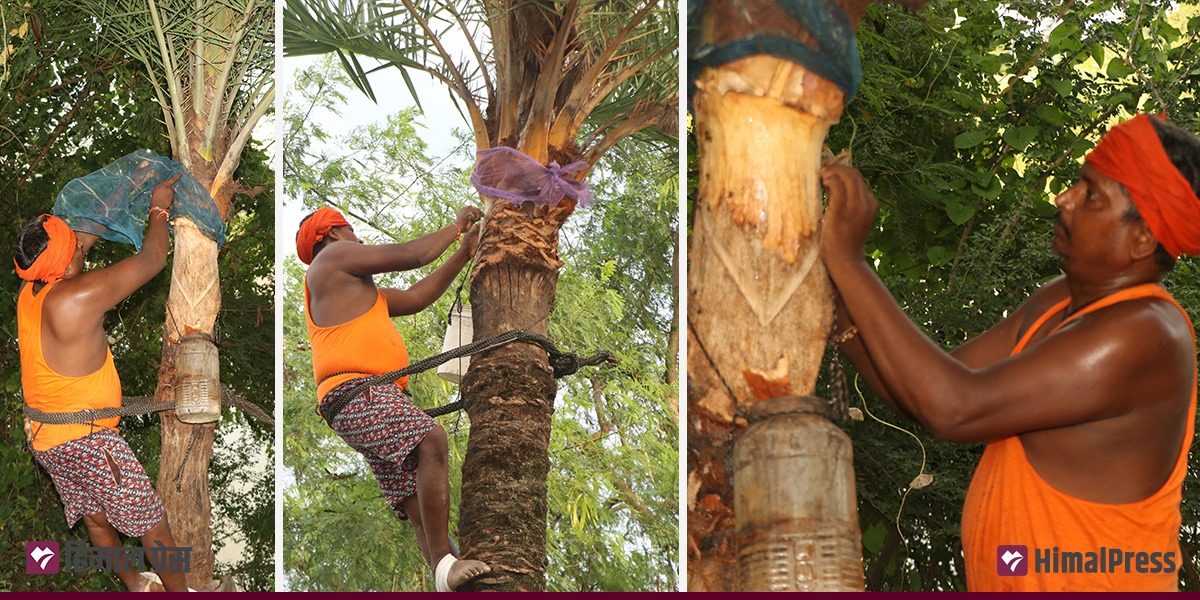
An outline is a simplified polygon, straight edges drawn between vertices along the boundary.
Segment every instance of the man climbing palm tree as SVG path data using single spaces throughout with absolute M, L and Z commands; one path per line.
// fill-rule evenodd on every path
M 28 407 L 53 414 L 122 406 L 122 391 L 103 326 L 104 314 L 163 270 L 169 249 L 168 212 L 174 199 L 173 185 L 180 176 L 159 183 L 152 192 L 150 214 L 141 251 L 107 268 L 84 272 L 84 257 L 98 236 L 74 232 L 60 217 L 42 215 L 20 230 L 13 257 L 22 282 L 17 305 L 23 398 Z M 175 546 L 162 504 L 140 463 L 116 429 L 119 416 L 80 424 L 31 423 L 31 444 L 35 458 L 51 476 L 71 525 L 83 518 L 93 547 L 121 547 L 117 532 L 140 537 L 144 547 Z M 110 565 L 131 591 L 145 591 L 150 581 L 122 565 Z M 183 574 L 158 570 L 166 591 L 186 591 Z
M 320 413 L 337 434 L 366 459 L 384 495 L 400 519 L 410 519 L 419 547 L 434 571 L 437 591 L 452 591 L 462 583 L 491 570 L 481 561 L 457 559 L 448 536 L 449 493 L 446 432 L 409 399 L 406 392 L 407 376 L 390 383 L 355 390 L 364 378 L 403 368 L 409 364 L 405 342 L 389 318 L 419 313 L 443 294 L 474 253 L 478 241 L 474 224 L 483 216 L 474 206 L 461 209 L 454 223 L 421 238 L 402 244 L 365 245 L 339 211 L 325 206 L 303 219 L 296 240 L 299 259 L 309 266 L 304 283 L 306 320 L 312 347 Z M 427 265 L 440 256 L 457 239 L 463 243 L 441 267 L 406 290 L 376 287 L 372 275 L 414 269 Z

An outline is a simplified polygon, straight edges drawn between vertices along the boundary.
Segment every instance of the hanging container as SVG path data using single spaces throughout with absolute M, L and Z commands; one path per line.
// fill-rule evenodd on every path
M 470 306 L 457 305 L 450 310 L 449 324 L 447 328 L 442 349 L 442 353 L 467 345 L 473 341 L 473 328 L 472 315 Z M 470 363 L 470 356 L 450 360 L 439 367 L 437 373 L 442 378 L 454 384 L 458 384 L 467 371 Z
M 734 509 L 736 526 L 739 587 L 743 591 L 864 591 L 864 579 L 850 438 L 831 421 L 831 410 L 823 400 L 809 397 L 784 397 L 761 402 L 748 410 L 749 427 L 734 441 Z
M 175 392 L 176 414 L 179 420 L 186 423 L 207 423 L 219 421 L 221 412 L 218 354 L 212 337 L 204 333 L 190 333 L 181 337 L 176 356 L 176 373 Z

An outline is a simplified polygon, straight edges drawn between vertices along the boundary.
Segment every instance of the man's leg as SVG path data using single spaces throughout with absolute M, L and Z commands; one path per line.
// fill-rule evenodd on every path
M 366 458 L 385 498 L 398 510 L 403 510 L 412 522 L 422 553 L 437 575 L 437 566 L 448 556 L 454 559 L 448 534 L 449 498 L 448 465 L 448 445 L 445 431 L 418 407 L 405 397 L 403 391 L 393 385 L 372 387 L 370 392 L 350 401 L 334 419 L 333 428 L 340 437 Z M 473 561 L 458 561 L 445 579 L 453 587 L 490 570 L 484 563 Z M 416 466 L 406 465 L 414 459 Z M 339 393 L 337 387 L 330 394 Z
M 401 501 L 401 505 L 409 519 L 411 523 L 426 561 L 432 564 L 433 560 L 429 553 L 428 545 L 426 541 L 417 495 L 413 495 Z M 455 558 L 459 557 L 459 550 L 452 537 L 447 536 L 450 552 Z
M 405 498 L 401 501 L 401 505 L 405 512 L 413 528 L 414 534 L 417 540 L 423 556 L 427 562 L 432 564 L 433 558 L 430 554 L 429 546 L 426 540 L 419 504 L 416 495 Z
M 122 543 L 116 530 L 102 513 L 83 515 L 83 520 L 87 529 L 90 543 L 94 547 L 121 547 Z M 145 589 L 146 582 L 139 573 L 125 565 L 111 565 L 116 574 L 130 591 L 141 591 Z
M 120 434 L 111 430 L 102 430 L 92 435 L 100 445 L 108 473 L 98 478 L 95 493 L 105 513 L 105 518 L 116 528 L 130 536 L 140 537 L 144 549 L 156 548 L 155 542 L 161 541 L 164 546 L 171 547 L 175 545 L 170 533 L 162 503 L 150 482 L 142 466 Z M 187 591 L 183 573 L 163 573 L 155 566 L 165 591 Z M 146 579 L 135 573 L 139 579 Z
M 175 547 L 175 543 L 171 534 L 168 522 L 165 516 L 160 522 L 139 538 L 144 548 L 149 551 L 157 546 L 156 542 L 161 542 L 166 547 Z M 169 592 L 178 591 L 184 592 L 188 591 L 184 573 L 166 572 L 165 565 L 153 565 L 155 571 L 161 580 L 165 590 Z
M 440 425 L 435 425 L 417 446 L 418 462 L 416 473 L 417 494 L 420 516 L 429 550 L 430 564 L 435 570 L 442 559 L 451 552 L 448 530 L 449 509 L 448 446 L 446 433 Z M 447 582 L 451 588 L 456 588 L 464 582 L 489 571 L 490 567 L 478 560 L 459 560 L 451 566 Z

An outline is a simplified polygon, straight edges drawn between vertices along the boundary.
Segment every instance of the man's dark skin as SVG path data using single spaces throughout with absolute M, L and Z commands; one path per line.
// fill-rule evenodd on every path
M 103 324 L 105 314 L 163 270 L 169 249 L 169 232 L 167 218 L 151 213 L 141 250 L 136 254 L 105 268 L 84 271 L 84 258 L 98 236 L 77 232 L 77 248 L 61 281 L 52 288 L 43 305 L 42 339 L 44 359 L 49 366 L 61 375 L 74 377 L 85 376 L 95 372 L 104 365 L 109 347 Z M 93 547 L 122 547 L 118 533 L 103 513 L 82 516 Z M 140 538 L 144 548 L 151 549 L 157 541 L 168 547 L 176 546 L 166 518 Z M 180 175 L 155 186 L 150 204 L 168 210 L 173 202 L 174 192 L 171 188 Z M 149 581 L 125 567 L 117 575 L 132 592 L 146 589 Z M 166 591 L 187 591 L 183 573 L 158 572 Z M 38 294 L 46 284 L 43 280 L 22 285 L 34 285 L 33 294 Z
M 463 207 L 452 225 L 407 243 L 368 245 L 359 240 L 350 226 L 333 227 L 317 245 L 306 279 L 309 291 L 309 315 L 317 326 L 328 327 L 346 323 L 366 313 L 375 304 L 379 288 L 385 293 L 390 317 L 416 314 L 433 304 L 447 289 L 474 254 L 478 241 L 478 231 L 474 225 L 483 215 L 477 207 Z M 444 429 L 436 425 L 414 449 L 418 457 L 417 494 L 401 502 L 412 524 L 415 536 L 428 563 L 434 568 L 445 554 L 453 553 L 448 533 L 449 504 L 448 443 Z M 416 269 L 435 261 L 461 232 L 462 243 L 444 264 L 406 290 L 377 287 L 371 277 L 376 274 Z M 485 563 L 473 560 L 460 560 L 451 567 L 448 579 L 452 588 L 491 569 Z
M 1067 316 L 1111 293 L 1141 284 L 1160 281 L 1164 273 L 1153 257 L 1157 242 L 1142 220 L 1127 218 L 1132 203 L 1123 185 L 1084 164 L 1079 182 L 1056 198 L 1058 209 L 1053 244 L 1065 275 L 1039 288 L 1021 307 L 987 331 L 947 354 L 907 318 L 864 258 L 864 244 L 878 207 L 857 169 L 827 165 L 820 174 L 830 199 L 819 250 L 839 295 L 839 333 L 854 323 L 861 333 L 840 347 L 890 407 L 924 424 L 939 440 L 977 442 L 1018 435 L 1034 470 L 1055 489 L 1084 500 L 1110 504 L 1135 502 L 1149 497 L 1164 485 L 1182 450 L 1195 369 L 1195 348 L 1187 321 L 1171 303 L 1154 297 L 1125 301 L 1075 319 L 1051 336 L 1047 334 Z M 1051 317 L 1035 334 L 1024 351 L 1010 358 L 1011 350 L 1039 316 L 1067 297 L 1072 299 L 1065 312 Z

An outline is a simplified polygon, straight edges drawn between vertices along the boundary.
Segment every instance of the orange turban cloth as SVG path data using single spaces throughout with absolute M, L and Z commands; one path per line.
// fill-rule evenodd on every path
M 296 243 L 298 258 L 306 265 L 311 264 L 313 257 L 313 250 L 315 245 L 323 240 L 328 232 L 334 227 L 349 226 L 350 224 L 339 211 L 329 207 L 322 207 L 316 211 L 302 223 L 296 238 Z
M 51 215 L 40 215 L 48 218 L 43 223 L 43 227 L 48 234 L 49 240 L 46 247 L 28 269 L 22 269 L 14 258 L 17 273 L 20 278 L 27 281 L 44 281 L 48 283 L 53 283 L 61 280 L 74 255 L 77 248 L 77 242 L 76 235 L 64 221 L 58 217 Z
M 1151 233 L 1170 255 L 1177 258 L 1182 254 L 1200 255 L 1200 201 L 1192 187 L 1168 157 L 1148 116 L 1143 114 L 1135 117 L 1110 129 L 1084 161 L 1101 173 L 1123 184 Z

